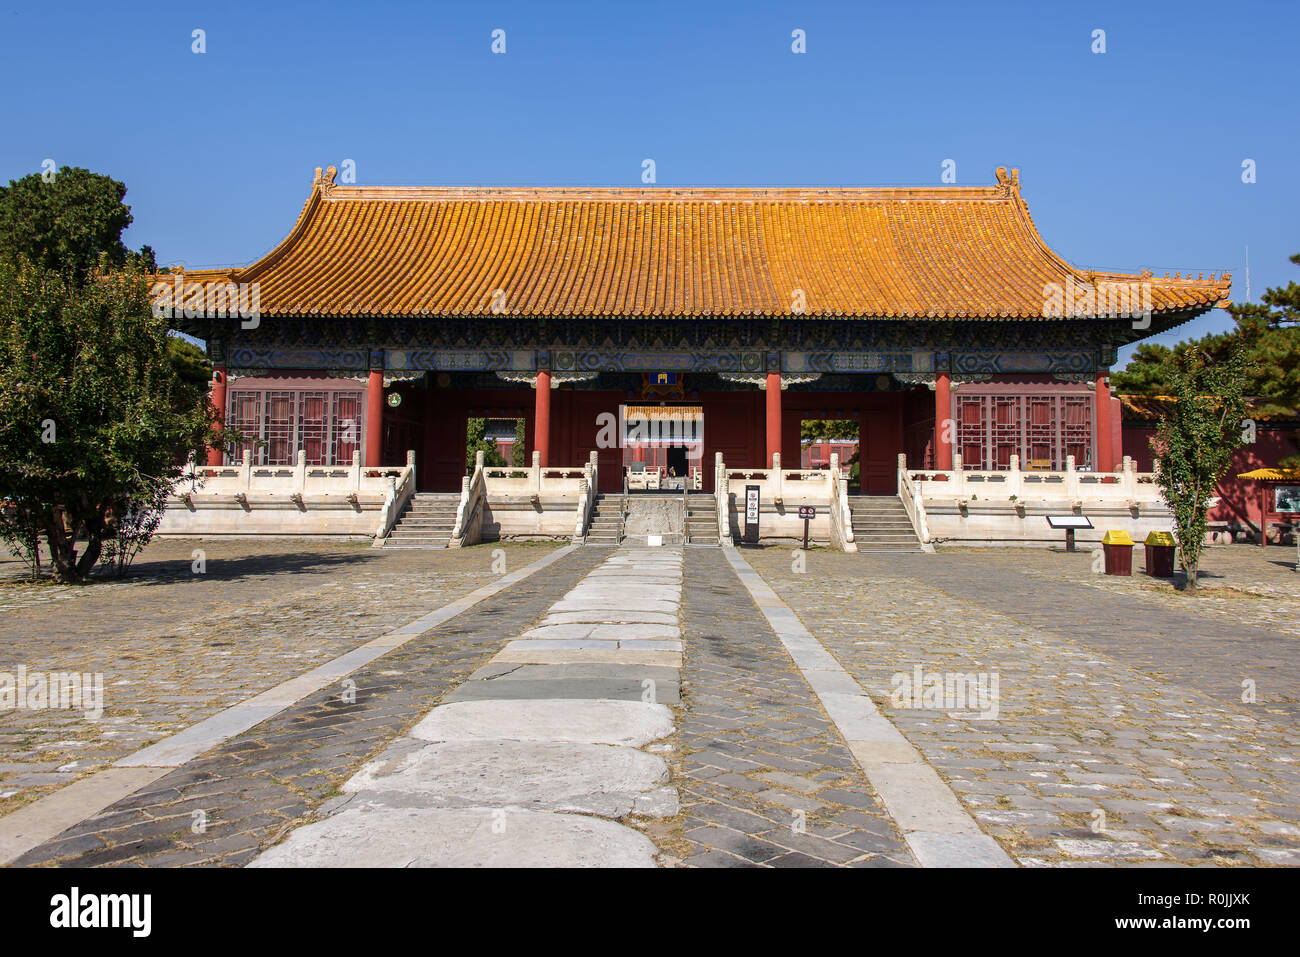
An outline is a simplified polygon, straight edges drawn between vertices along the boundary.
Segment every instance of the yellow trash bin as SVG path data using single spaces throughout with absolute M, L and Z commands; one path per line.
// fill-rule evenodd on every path
M 1132 552 L 1134 544 L 1128 532 L 1121 530 L 1107 530 L 1102 539 L 1104 554 L 1105 574 L 1109 575 L 1126 576 L 1131 576 Z
M 1172 578 L 1174 574 L 1174 563 L 1176 547 L 1175 540 L 1171 532 L 1151 531 L 1144 541 L 1146 574 L 1153 577 Z

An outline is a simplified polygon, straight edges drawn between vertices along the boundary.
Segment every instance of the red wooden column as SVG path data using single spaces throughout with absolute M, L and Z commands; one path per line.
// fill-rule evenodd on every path
M 1267 532 L 1268 494 L 1269 487 L 1267 483 L 1261 483 L 1261 495 L 1260 506 L 1261 510 L 1260 523 L 1260 547 L 1267 547 Z
M 213 369 L 213 376 L 210 394 L 210 402 L 217 414 L 218 427 L 223 426 L 226 408 L 227 396 L 227 367 L 223 365 L 216 365 Z M 222 449 L 213 447 L 208 450 L 207 465 L 212 466 L 220 466 L 224 464 L 224 457 Z
M 536 383 L 534 427 L 535 450 L 540 453 L 540 466 L 549 467 L 550 422 L 551 372 L 539 370 Z
M 1095 406 L 1097 449 L 1095 470 L 1101 472 L 1111 472 L 1114 467 L 1113 436 L 1111 424 L 1111 398 L 1107 382 L 1108 370 L 1098 370 L 1096 381 Z
M 371 369 L 368 373 L 366 399 L 366 431 L 364 463 L 367 468 L 376 468 L 382 465 L 384 390 L 384 374 L 382 370 Z
M 951 470 L 953 463 L 953 456 L 951 438 L 953 431 L 950 421 L 952 415 L 951 408 L 951 379 L 948 372 L 939 372 L 935 378 L 935 469 L 940 470 Z
M 766 378 L 766 457 L 764 468 L 773 468 L 773 455 L 781 451 L 781 427 L 782 411 L 781 378 L 779 372 L 768 372 Z

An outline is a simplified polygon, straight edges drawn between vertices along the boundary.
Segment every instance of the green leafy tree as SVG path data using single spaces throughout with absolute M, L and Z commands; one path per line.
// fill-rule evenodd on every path
M 145 276 L 157 270 L 155 252 L 146 245 L 137 254 L 126 249 L 120 234 L 133 221 L 122 182 L 82 169 L 64 167 L 49 179 L 34 174 L 0 187 L 0 535 L 27 560 L 34 576 L 40 572 L 39 538 L 47 540 L 56 575 L 63 581 L 83 581 L 101 555 L 120 573 L 153 533 L 185 457 L 230 437 L 216 430 L 206 399 L 210 367 L 195 346 L 169 336 L 165 321 L 152 316 Z
M 8 501 L 28 525 L 13 538 L 30 545 L 33 528 L 47 540 L 56 577 L 65 582 L 83 581 L 100 557 L 105 539 L 113 536 L 118 519 L 156 505 L 179 479 L 187 454 L 201 455 L 206 445 L 225 441 L 206 402 L 182 398 L 185 388 L 171 359 L 166 321 L 153 315 L 145 276 L 135 262 L 119 270 L 92 272 L 79 284 L 74 270 L 51 270 L 19 259 L 17 266 L 0 258 L 0 501 Z
M 800 422 L 801 442 L 805 444 L 818 441 L 852 439 L 857 440 L 859 436 L 859 425 L 856 420 L 848 419 L 805 419 Z
M 45 269 L 69 273 L 79 283 L 104 260 L 110 269 L 125 265 L 129 254 L 120 237 L 123 231 L 132 221 L 131 209 L 122 202 L 127 187 L 111 178 L 79 168 L 63 167 L 48 181 L 40 174 L 31 174 L 0 188 L 0 253 L 15 267 L 21 259 Z M 153 252 L 147 246 L 138 256 L 144 269 L 153 265 Z
M 1300 285 L 1293 281 L 1282 287 L 1273 287 L 1266 290 L 1259 303 L 1233 304 L 1227 308 L 1238 325 L 1234 336 L 1247 346 L 1254 371 L 1247 385 L 1248 394 L 1258 397 L 1257 406 L 1271 412 L 1300 413 Z M 1291 263 L 1300 265 L 1300 254 L 1290 256 Z
M 525 465 L 526 432 L 526 422 L 523 418 L 515 419 L 515 439 L 512 449 L 512 460 L 509 464 L 513 466 L 521 466 Z
M 1207 522 L 1208 501 L 1243 440 L 1239 424 L 1246 414 L 1245 386 L 1249 367 L 1244 347 L 1236 349 L 1222 362 L 1202 350 L 1189 349 L 1169 369 L 1169 388 L 1175 400 L 1162 409 L 1155 444 L 1158 455 L 1156 481 L 1174 516 L 1174 534 L 1179 546 L 1180 564 L 1186 574 L 1188 591 L 1196 590 L 1199 564 Z
M 1118 393 L 1152 395 L 1168 395 L 1170 386 L 1170 363 L 1175 354 L 1173 349 L 1163 345 L 1152 343 L 1144 343 L 1137 346 L 1129 363 L 1124 369 L 1112 372 L 1110 376 L 1112 389 Z
M 1256 410 L 1287 414 L 1300 411 L 1300 284 L 1291 281 L 1287 286 L 1268 289 L 1257 303 L 1232 304 L 1226 308 L 1237 324 L 1233 330 L 1179 343 L 1172 348 L 1150 343 L 1139 345 L 1127 367 L 1112 374 L 1112 384 L 1117 392 L 1172 395 L 1171 382 L 1175 367 L 1189 351 L 1198 351 L 1208 356 L 1212 362 L 1226 361 L 1232 353 L 1243 347 L 1246 351 L 1246 394 L 1253 399 Z M 1290 259 L 1300 265 L 1300 253 Z
M 472 473 L 474 466 L 476 453 L 480 451 L 484 452 L 484 461 L 485 467 L 500 467 L 508 464 L 500 452 L 495 441 L 489 440 L 486 435 L 487 418 L 472 417 L 468 419 L 467 430 L 466 464 L 468 471 Z
M 203 350 L 192 343 L 175 335 L 169 335 L 167 342 L 168 356 L 178 379 L 177 400 L 181 408 L 187 408 L 197 402 L 206 400 L 212 377 L 212 365 Z

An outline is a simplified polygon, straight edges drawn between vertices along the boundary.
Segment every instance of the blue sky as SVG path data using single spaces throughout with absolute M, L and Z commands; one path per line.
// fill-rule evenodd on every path
M 958 183 L 989 184 L 997 165 L 1020 167 L 1023 194 L 1046 241 L 1074 264 L 1099 269 L 1234 273 L 1234 298 L 1244 299 L 1247 245 L 1253 294 L 1295 278 L 1300 130 L 1293 101 L 1294 44 L 1300 17 L 1296 3 L 814 3 L 305 3 L 20 4 L 0 4 L 0 180 L 39 171 L 43 160 L 95 170 L 125 181 L 135 220 L 126 241 L 154 246 L 162 263 L 247 264 L 283 239 L 306 198 L 313 168 L 353 159 L 359 184 L 639 185 L 643 158 L 655 159 L 658 185 L 922 185 L 939 183 L 944 159 L 955 160 Z M 1161 340 L 1228 328 L 1228 314 L 1216 310 Z M 807 53 L 790 52 L 794 29 L 805 30 Z M 490 52 L 494 29 L 505 30 L 506 54 Z M 206 31 L 206 54 L 192 53 L 193 30 Z M 1256 161 L 1257 182 L 1241 182 L 1245 158 Z M 1106 53 L 1091 52 L 1097 29 L 1105 31 Z

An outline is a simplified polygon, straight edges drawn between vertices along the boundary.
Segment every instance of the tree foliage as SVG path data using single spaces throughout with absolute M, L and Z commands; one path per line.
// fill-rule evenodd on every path
M 177 400 L 180 407 L 187 408 L 200 401 L 205 401 L 212 378 L 212 365 L 203 350 L 186 340 L 176 335 L 169 335 L 167 342 L 168 356 L 178 380 Z
M 466 457 L 467 470 L 472 472 L 474 468 L 476 453 L 480 451 L 484 453 L 484 467 L 500 467 L 509 464 L 499 450 L 496 442 L 486 437 L 486 430 L 488 419 L 479 417 L 472 417 L 468 419 L 467 432 Z
M 1179 343 L 1172 348 L 1151 343 L 1139 345 L 1126 369 L 1111 374 L 1112 385 L 1117 392 L 1172 395 L 1175 369 L 1191 351 L 1203 354 L 1211 363 L 1226 362 L 1239 348 L 1245 351 L 1245 394 L 1251 398 L 1254 411 L 1259 414 L 1282 415 L 1300 414 L 1300 284 L 1292 282 L 1284 287 L 1271 288 L 1263 294 L 1261 303 L 1234 304 L 1227 308 L 1237 324 L 1233 330 Z M 1293 263 L 1300 264 L 1299 254 L 1290 258 Z
M 857 420 L 851 419 L 805 419 L 800 422 L 801 443 L 807 443 L 820 441 L 849 439 L 857 441 L 859 437 L 859 424 Z
M 168 335 L 166 320 L 153 316 L 145 276 L 157 268 L 153 251 L 147 245 L 137 254 L 126 249 L 120 234 L 133 221 L 122 183 L 87 170 L 63 167 L 50 179 L 31 174 L 0 189 L 0 535 L 40 574 L 39 540 L 46 539 L 57 578 L 81 582 L 102 555 L 119 574 L 149 539 L 188 453 L 201 455 L 206 444 L 224 441 L 205 399 L 211 368 L 195 346 Z
M 145 276 L 136 263 L 117 270 L 92 272 L 79 284 L 72 270 L 55 271 L 20 260 L 16 266 L 0 260 L 0 500 L 9 500 L 25 519 L 47 540 L 56 575 L 63 581 L 82 581 L 100 557 L 105 539 L 113 535 L 118 519 L 158 501 L 179 478 L 187 453 L 201 455 L 207 443 L 221 440 L 214 427 L 214 412 L 179 379 L 171 357 L 166 321 L 152 315 Z M 86 539 L 78 554 L 78 538 Z
M 1155 443 L 1158 454 L 1156 481 L 1174 516 L 1174 534 L 1179 546 L 1180 563 L 1187 576 L 1187 588 L 1195 591 L 1200 557 L 1207 524 L 1208 501 L 1243 440 L 1239 423 L 1245 416 L 1247 405 L 1244 391 L 1250 370 L 1245 348 L 1240 347 L 1221 360 L 1207 352 L 1190 348 L 1170 364 L 1168 385 L 1175 401 L 1162 409 Z
M 127 187 L 111 178 L 79 168 L 63 167 L 48 182 L 39 174 L 32 174 L 0 188 L 0 251 L 13 267 L 23 260 L 43 269 L 67 273 L 79 283 L 104 260 L 110 269 L 125 265 L 129 255 L 120 235 L 132 221 L 131 209 L 122 202 Z M 139 255 L 142 268 L 150 267 L 154 253 L 147 246 Z

